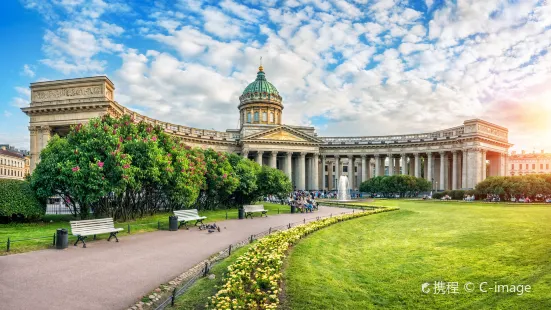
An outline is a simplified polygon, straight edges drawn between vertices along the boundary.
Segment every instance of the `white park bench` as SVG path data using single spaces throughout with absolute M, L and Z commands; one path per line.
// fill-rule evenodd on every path
M 187 223 L 191 221 L 196 221 L 195 226 L 199 223 L 203 224 L 203 220 L 207 218 L 208 217 L 203 216 L 199 216 L 198 211 L 197 209 L 189 209 L 187 210 L 178 210 L 174 211 L 174 215 L 178 217 L 178 221 L 180 222 L 178 228 L 183 225 L 188 229 Z
M 119 241 L 116 235 L 118 232 L 123 230 L 123 228 L 114 228 L 114 222 L 112 218 L 104 218 L 102 219 L 85 220 L 77 221 L 70 221 L 72 235 L 77 236 L 77 240 L 74 244 L 75 247 L 81 240 L 83 244 L 83 248 L 86 248 L 85 240 L 88 236 L 93 235 L 95 240 L 96 235 L 109 233 L 110 235 L 107 241 L 110 241 L 112 237 L 115 237 L 117 243 Z
M 267 210 L 265 210 L 263 205 L 244 205 L 245 219 L 248 215 L 252 220 L 252 215 L 255 213 L 261 213 L 261 216 L 264 215 L 267 217 Z

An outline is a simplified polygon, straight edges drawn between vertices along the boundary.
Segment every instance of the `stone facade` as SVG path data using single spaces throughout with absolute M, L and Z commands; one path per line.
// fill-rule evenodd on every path
M 143 121 L 162 126 L 167 133 L 180 137 L 187 145 L 236 153 L 262 164 L 281 169 L 290 177 L 296 189 L 319 190 L 334 190 L 339 176 L 348 175 L 352 188 L 358 188 L 362 181 L 381 175 L 406 174 L 425 178 L 433 183 L 434 190 L 471 188 L 488 176 L 499 175 L 508 175 L 508 129 L 479 119 L 466 120 L 462 125 L 438 131 L 418 134 L 350 137 L 318 137 L 314 127 L 294 126 L 282 124 L 282 100 L 274 86 L 266 82 L 263 70 L 259 70 L 259 78 L 249 85 L 240 98 L 239 111 L 242 126 L 238 129 L 229 129 L 224 132 L 193 128 L 152 119 L 123 107 L 115 101 L 115 87 L 106 76 L 35 83 L 31 84 L 31 107 L 21 109 L 30 116 L 31 154 L 31 171 L 39 161 L 39 154 L 52 134 L 66 135 L 70 125 L 85 122 L 91 118 L 107 114 L 117 117 L 131 114 L 137 122 Z M 247 115 L 257 110 L 261 113 L 263 108 L 269 114 L 265 120 L 261 114 L 257 120 Z M 489 170 L 484 164 L 489 162 Z M 275 117 L 269 116 L 272 111 Z
M 509 172 L 511 176 L 518 175 L 541 174 L 547 174 L 551 173 L 551 153 L 545 153 L 542 149 L 540 153 L 532 152 L 534 153 L 527 153 L 523 150 L 520 155 L 513 151 L 509 158 Z
M 28 173 L 29 169 L 28 162 L 29 164 L 29 159 L 23 155 L 6 149 L 6 147 L 2 147 L 0 150 L 0 179 L 6 179 L 23 180 Z

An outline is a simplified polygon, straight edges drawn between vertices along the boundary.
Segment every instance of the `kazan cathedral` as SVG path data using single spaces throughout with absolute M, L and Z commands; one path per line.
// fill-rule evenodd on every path
M 369 127 L 358 129 L 358 136 L 348 137 L 318 136 L 314 127 L 292 125 L 283 123 L 284 100 L 274 85 L 267 80 L 265 70 L 260 66 L 255 80 L 246 87 L 239 99 L 240 128 L 217 131 L 189 127 L 184 124 L 173 124 L 142 115 L 123 106 L 115 101 L 115 86 L 107 76 L 99 76 L 31 83 L 31 101 L 29 105 L 21 110 L 29 116 L 31 172 L 39 161 L 39 154 L 53 134 L 66 135 L 71 125 L 86 122 L 92 118 L 108 114 L 114 117 L 131 114 L 137 122 L 143 121 L 162 126 L 167 133 L 181 137 L 188 145 L 236 153 L 255 161 L 282 170 L 291 180 L 296 190 L 335 190 L 339 177 L 343 175 L 348 176 L 351 188 L 357 189 L 362 182 L 375 176 L 405 174 L 424 178 L 431 182 L 434 190 L 473 188 L 479 182 L 490 176 L 508 176 L 508 129 L 479 119 L 471 119 L 452 127 L 432 132 L 375 136 L 365 136 Z

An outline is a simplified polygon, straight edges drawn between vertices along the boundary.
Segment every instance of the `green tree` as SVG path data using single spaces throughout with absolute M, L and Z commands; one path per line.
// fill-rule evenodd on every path
M 265 166 L 263 166 L 259 174 L 257 183 L 261 196 L 274 195 L 282 200 L 286 198 L 292 191 L 292 184 L 288 177 L 281 171 L 277 169 Z
M 234 170 L 239 181 L 239 183 L 232 195 L 232 199 L 237 206 L 240 206 L 251 203 L 259 199 L 261 196 L 258 185 L 258 178 L 262 167 L 255 162 L 244 158 L 235 154 L 229 154 L 228 159 Z

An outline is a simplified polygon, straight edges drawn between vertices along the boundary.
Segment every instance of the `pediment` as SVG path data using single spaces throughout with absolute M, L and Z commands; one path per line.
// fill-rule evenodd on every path
M 292 142 L 315 143 L 322 143 L 319 139 L 303 133 L 299 131 L 286 126 L 281 126 L 274 128 L 254 134 L 245 138 L 244 141 L 249 141 L 253 140 L 262 141 L 276 141 L 283 142 L 287 141 Z

